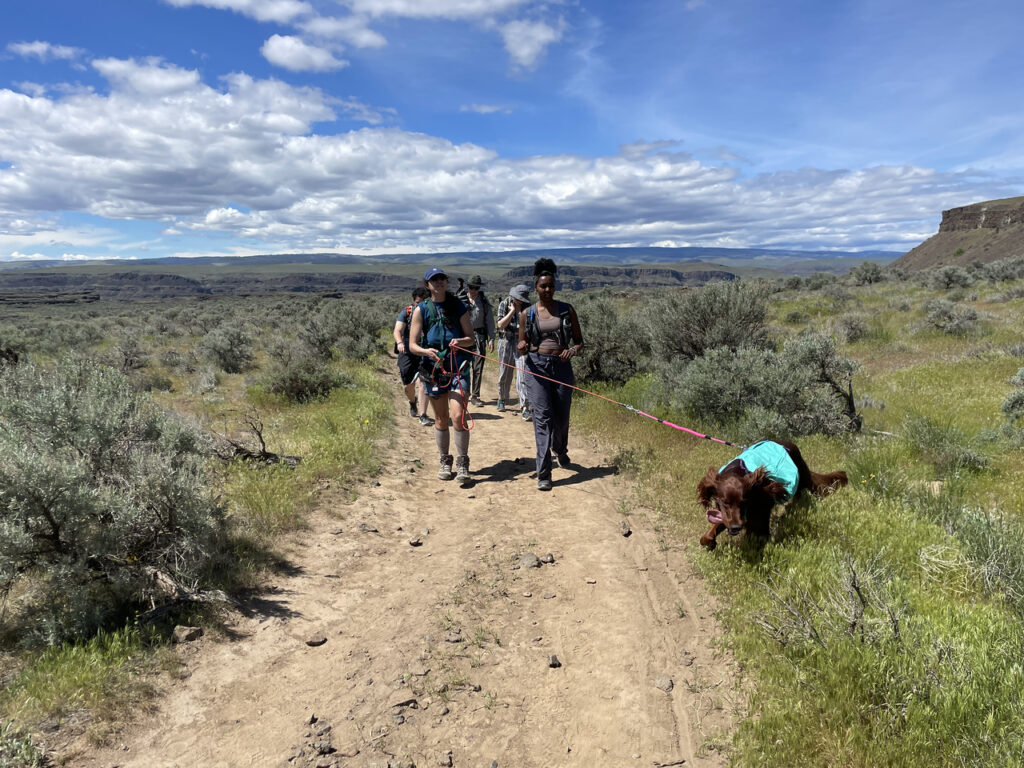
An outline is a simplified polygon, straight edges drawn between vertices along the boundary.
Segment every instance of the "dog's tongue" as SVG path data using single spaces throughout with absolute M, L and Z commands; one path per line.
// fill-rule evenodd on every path
M 723 522 L 720 511 L 716 509 L 708 509 L 706 514 L 708 522 L 712 524 L 722 524 Z

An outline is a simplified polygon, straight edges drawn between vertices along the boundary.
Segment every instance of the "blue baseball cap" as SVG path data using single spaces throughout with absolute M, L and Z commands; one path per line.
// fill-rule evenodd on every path
M 433 278 L 438 276 L 442 276 L 448 278 L 446 272 L 442 269 L 435 267 L 427 270 L 424 277 L 424 282 L 429 282 Z

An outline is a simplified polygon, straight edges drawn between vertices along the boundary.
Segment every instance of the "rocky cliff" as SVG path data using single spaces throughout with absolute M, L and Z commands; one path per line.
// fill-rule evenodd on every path
M 198 296 L 286 293 L 318 293 L 342 295 L 348 292 L 409 292 L 420 282 L 415 277 L 377 272 L 252 272 L 237 270 L 207 273 L 198 272 L 194 278 L 160 272 L 159 267 L 143 266 L 134 271 L 98 272 L 87 269 L 38 270 L 0 273 L 0 303 L 61 303 L 102 299 L 153 299 Z M 735 279 L 736 275 L 726 270 L 704 269 L 684 270 L 638 267 L 567 267 L 559 271 L 559 284 L 562 289 L 576 290 L 609 286 L 638 288 L 661 286 L 698 286 L 710 281 Z M 501 277 L 502 288 L 520 282 L 533 283 L 531 266 L 511 270 Z
M 965 265 L 975 261 L 986 263 L 1016 256 L 1024 256 L 1024 196 L 984 202 L 943 211 L 938 233 L 910 251 L 895 262 L 895 266 L 911 269 L 923 269 L 954 264 Z
M 713 281 L 737 279 L 735 274 L 724 270 L 691 270 L 685 271 L 663 268 L 627 267 L 620 268 L 607 267 L 566 266 L 559 269 L 557 277 L 558 288 L 569 290 L 599 288 L 608 286 L 650 287 L 673 286 L 699 286 Z M 532 265 L 510 270 L 503 275 L 503 281 L 509 283 L 521 282 L 532 286 L 534 281 Z

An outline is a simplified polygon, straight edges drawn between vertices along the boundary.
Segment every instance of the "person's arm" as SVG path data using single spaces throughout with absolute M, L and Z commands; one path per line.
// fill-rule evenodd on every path
M 396 347 L 400 354 L 405 354 L 409 351 L 405 347 L 403 339 L 407 323 L 400 319 L 397 320 L 393 330 L 393 335 Z
M 573 345 L 562 351 L 559 357 L 563 360 L 568 360 L 577 355 L 582 351 L 584 344 L 580 324 L 575 309 L 570 305 L 569 310 L 569 314 L 573 339 Z
M 511 322 L 516 313 L 515 301 L 510 301 L 506 313 L 497 320 L 497 329 L 504 331 Z M 501 305 L 499 305 L 499 313 L 500 315 Z
M 476 342 L 476 338 L 470 317 L 470 311 L 465 311 L 460 318 L 460 327 L 464 334 L 462 338 L 457 338 L 452 340 L 452 345 L 463 347 L 474 347 Z
M 527 317 L 527 310 L 523 309 L 520 314 L 519 329 L 519 340 L 517 346 L 518 353 L 522 356 L 527 354 L 528 350 L 528 345 L 526 333 Z
M 485 305 L 485 324 L 486 336 L 489 344 L 489 348 L 493 350 L 494 339 L 496 335 L 494 313 L 493 307 L 488 301 Z

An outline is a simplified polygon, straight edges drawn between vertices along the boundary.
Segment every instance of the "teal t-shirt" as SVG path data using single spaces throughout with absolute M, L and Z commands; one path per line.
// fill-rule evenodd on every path
M 750 446 L 737 458 L 741 459 L 748 470 L 752 472 L 760 467 L 764 467 L 769 477 L 784 486 L 788 495 L 787 500 L 792 498 L 796 493 L 799 482 L 799 475 L 797 467 L 783 446 L 771 441 L 761 441 Z M 728 464 L 721 467 L 719 471 L 723 470 Z

